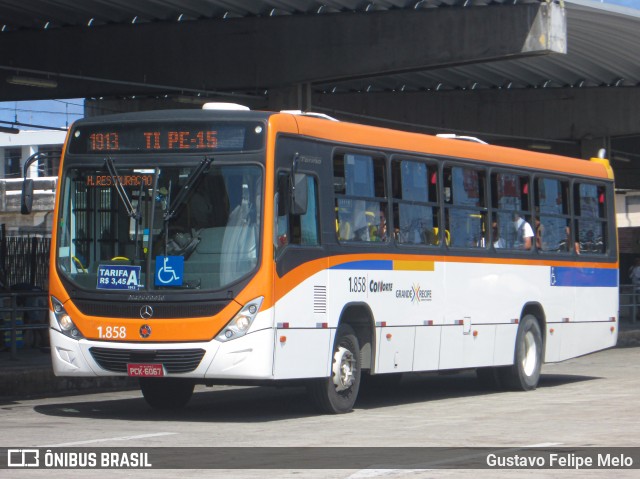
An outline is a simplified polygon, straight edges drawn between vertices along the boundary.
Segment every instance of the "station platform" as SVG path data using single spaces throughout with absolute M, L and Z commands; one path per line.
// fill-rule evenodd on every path
M 26 348 L 18 350 L 16 357 L 12 360 L 9 350 L 0 351 L 0 405 L 15 400 L 42 397 L 51 397 L 87 393 L 131 389 L 138 389 L 138 380 L 124 377 L 82 378 L 76 378 L 56 377 L 53 372 L 49 348 Z M 640 321 L 632 322 L 623 320 L 620 324 L 618 343 L 616 347 L 640 347 Z

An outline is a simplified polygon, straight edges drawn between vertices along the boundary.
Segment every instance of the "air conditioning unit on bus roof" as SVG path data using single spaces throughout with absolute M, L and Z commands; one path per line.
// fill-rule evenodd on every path
M 250 110 L 250 108 L 243 105 L 238 104 L 234 103 L 218 102 L 208 102 L 203 105 L 201 109 L 210 110 L 233 110 L 237 111 L 242 110 Z
M 476 137 L 460 135 L 449 133 L 443 133 L 435 135 L 437 136 L 437 137 L 449 139 L 456 139 L 466 141 L 474 142 L 484 144 L 488 144 L 488 143 Z
M 281 110 L 280 113 L 283 113 L 295 115 L 308 116 L 317 118 L 326 119 L 332 121 L 340 121 L 328 115 L 322 113 L 314 112 L 307 112 L 300 110 Z

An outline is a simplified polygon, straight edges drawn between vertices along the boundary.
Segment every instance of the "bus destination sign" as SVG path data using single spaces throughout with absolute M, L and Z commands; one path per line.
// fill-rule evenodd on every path
M 185 152 L 190 150 L 203 151 L 244 151 L 261 149 L 264 142 L 264 128 L 261 124 L 245 122 L 215 124 L 199 123 L 169 124 L 121 124 L 94 126 L 78 126 L 72 133 L 68 150 L 72 154 L 111 154 L 134 152 Z
M 218 145 L 218 132 L 215 130 L 203 131 L 188 131 L 170 131 L 166 132 L 156 131 L 147 131 L 141 132 L 145 143 L 140 145 L 145 150 L 155 150 L 216 149 Z M 115 151 L 120 151 L 120 135 L 118 131 L 106 132 L 97 132 L 89 134 L 88 143 L 88 150 L 92 152 Z

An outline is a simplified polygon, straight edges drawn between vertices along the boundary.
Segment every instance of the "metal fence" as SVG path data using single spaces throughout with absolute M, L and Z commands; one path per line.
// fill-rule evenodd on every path
M 21 347 L 45 347 L 49 346 L 48 329 L 48 310 L 47 293 L 43 291 L 21 291 L 19 292 L 6 292 L 0 293 L 0 348 L 10 350 L 11 359 L 17 359 L 17 350 Z
M 640 287 L 633 285 L 624 284 L 619 287 L 620 304 L 619 304 L 620 314 L 618 316 L 628 318 L 631 323 L 636 323 L 637 319 L 636 318 L 637 313 L 640 308 Z
M 48 285 L 49 255 L 51 239 L 40 235 L 7 236 L 5 225 L 0 225 L 0 350 L 10 350 L 12 359 L 16 359 L 19 347 L 43 347 L 48 345 L 48 306 L 47 295 Z
M 49 237 L 33 236 L 6 236 L 3 224 L 0 230 L 0 267 L 4 276 L 0 280 L 3 284 L 5 289 L 17 285 L 29 285 L 44 290 L 48 289 L 49 254 L 51 241 Z

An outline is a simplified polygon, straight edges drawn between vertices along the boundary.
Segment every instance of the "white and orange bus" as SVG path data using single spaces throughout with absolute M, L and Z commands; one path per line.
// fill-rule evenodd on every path
M 300 114 L 206 109 L 133 113 L 80 120 L 71 127 L 61 161 L 51 251 L 50 287 L 50 333 L 54 371 L 59 376 L 139 376 L 142 393 L 151 407 L 172 408 L 186 405 L 196 384 L 306 384 L 314 402 L 322 412 L 343 413 L 353 409 L 362 379 L 408 372 L 477 369 L 480 379 L 508 389 L 529 390 L 537 387 L 542 363 L 560 361 L 614 346 L 617 339 L 618 271 L 612 170 L 605 159 L 582 160 L 341 122 Z

